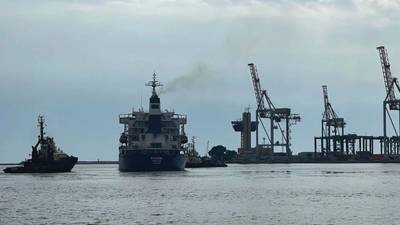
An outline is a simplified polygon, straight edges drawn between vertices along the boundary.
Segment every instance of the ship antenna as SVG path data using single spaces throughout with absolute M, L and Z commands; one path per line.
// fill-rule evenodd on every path
M 39 115 L 38 118 L 38 124 L 39 122 L 38 126 L 40 127 L 40 141 L 43 141 L 44 139 L 44 134 L 45 136 L 44 130 L 45 122 L 44 117 L 43 115 Z
M 156 87 L 163 86 L 160 82 L 156 80 L 156 73 L 153 73 L 153 80 L 148 82 L 146 85 L 147 86 L 151 86 L 152 88 L 152 95 L 157 95 L 156 91 Z

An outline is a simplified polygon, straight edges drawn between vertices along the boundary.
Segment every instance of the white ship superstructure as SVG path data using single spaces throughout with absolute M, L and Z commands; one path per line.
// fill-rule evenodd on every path
M 160 100 L 155 88 L 162 85 L 156 79 L 156 75 L 153 73 L 153 80 L 145 85 L 152 87 L 152 95 L 149 102 L 149 109 L 147 113 L 143 109 L 127 114 L 121 114 L 119 117 L 119 122 L 124 125 L 124 130 L 120 137 L 120 145 L 119 150 L 120 162 L 120 170 L 125 171 L 132 171 L 141 170 L 144 166 L 143 170 L 177 170 L 183 169 L 186 161 L 185 150 L 184 144 L 187 143 L 187 137 L 185 133 L 184 127 L 187 122 L 186 116 L 169 111 L 162 111 Z M 179 166 L 175 169 L 176 166 L 175 157 L 181 158 L 185 158 L 182 168 L 181 161 Z

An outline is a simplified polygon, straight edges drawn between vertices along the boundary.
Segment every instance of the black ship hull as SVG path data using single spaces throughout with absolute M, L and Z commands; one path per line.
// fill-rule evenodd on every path
M 52 161 L 34 162 L 28 161 L 24 162 L 23 166 L 21 166 L 9 167 L 3 170 L 6 173 L 51 173 L 70 172 L 76 163 L 78 159 L 79 158 L 71 156 L 69 157 L 60 159 Z
M 147 151 L 142 151 L 133 150 L 129 151 L 125 151 L 119 154 L 119 170 L 122 172 L 150 171 L 181 171 L 185 169 L 186 162 L 187 158 L 186 155 L 183 155 L 176 151 L 172 152 L 166 151 L 165 152 L 161 151 L 157 152 Z
M 186 164 L 186 168 L 201 168 L 218 167 L 227 167 L 227 164 L 223 163 L 211 162 L 204 162 L 196 163 L 198 162 L 193 163 L 189 162 L 187 163 Z

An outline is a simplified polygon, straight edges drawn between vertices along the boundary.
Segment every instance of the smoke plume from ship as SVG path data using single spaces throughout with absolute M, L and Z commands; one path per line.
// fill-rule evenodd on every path
M 192 70 L 187 73 L 176 78 L 166 84 L 159 90 L 159 94 L 163 94 L 182 90 L 195 90 L 205 86 L 204 85 L 213 77 L 213 75 L 205 64 L 198 64 L 192 68 Z

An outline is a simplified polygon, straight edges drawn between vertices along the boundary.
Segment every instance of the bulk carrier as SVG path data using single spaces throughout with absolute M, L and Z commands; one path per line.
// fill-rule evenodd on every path
M 121 114 L 119 117 L 119 123 L 124 125 L 124 129 L 120 136 L 119 157 L 119 170 L 123 172 L 138 171 L 175 171 L 184 170 L 187 158 L 185 145 L 188 140 L 184 129 L 187 119 L 186 115 L 181 115 L 174 112 L 166 111 L 162 112 L 160 99 L 157 93 L 156 88 L 163 85 L 156 79 L 156 74 L 153 74 L 153 80 L 148 82 L 146 85 L 152 87 L 152 94 L 149 100 L 149 109 L 147 113 L 143 109 L 127 114 Z

